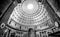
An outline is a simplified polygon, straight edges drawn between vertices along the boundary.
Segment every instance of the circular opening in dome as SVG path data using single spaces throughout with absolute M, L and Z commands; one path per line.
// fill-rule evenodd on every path
M 33 4 L 28 4 L 27 7 L 29 9 L 33 9 Z

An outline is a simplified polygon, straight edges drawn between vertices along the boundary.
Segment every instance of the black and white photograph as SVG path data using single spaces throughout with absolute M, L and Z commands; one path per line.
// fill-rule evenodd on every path
M 0 37 L 60 37 L 60 0 L 0 0 Z

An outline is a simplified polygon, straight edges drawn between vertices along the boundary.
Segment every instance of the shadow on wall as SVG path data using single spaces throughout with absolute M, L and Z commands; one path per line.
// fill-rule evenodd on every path
M 60 0 L 46 0 L 52 3 L 54 7 L 58 10 L 60 10 Z
M 11 2 L 11 0 L 0 0 L 0 18 L 3 13 L 4 15 L 4 13 L 8 7 Z
M 6 7 L 11 1 L 9 0 L 0 0 L 0 11 L 3 11 Z

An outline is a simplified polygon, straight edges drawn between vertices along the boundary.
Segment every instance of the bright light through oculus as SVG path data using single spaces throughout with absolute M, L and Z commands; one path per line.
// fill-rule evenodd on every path
M 25 13 L 28 14 L 30 16 L 35 13 L 36 13 L 36 12 L 38 9 L 38 3 L 37 2 L 32 0 L 33 1 L 25 1 L 22 5 L 22 11 L 23 9 L 25 15 Z
M 33 9 L 34 8 L 33 4 L 28 4 L 27 7 L 29 9 Z

